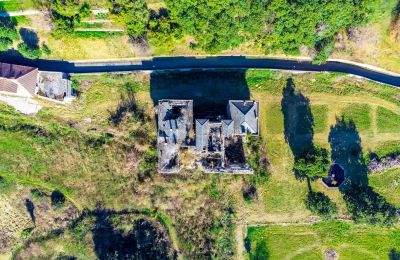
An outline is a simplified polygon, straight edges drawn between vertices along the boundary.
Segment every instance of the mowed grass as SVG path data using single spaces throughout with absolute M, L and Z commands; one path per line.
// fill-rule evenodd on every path
M 392 250 L 400 250 L 400 231 L 395 228 L 388 228 L 376 226 L 358 225 L 341 222 L 322 222 L 322 223 L 311 225 L 290 225 L 286 226 L 278 225 L 271 225 L 264 227 L 248 227 L 248 238 L 250 252 L 248 254 L 248 259 L 323 259 L 327 249 L 333 249 L 339 255 L 340 259 L 358 259 L 362 260 L 369 259 L 388 259 Z
M 314 132 L 317 133 L 322 133 L 327 129 L 328 123 L 327 118 L 329 111 L 329 107 L 328 105 L 318 104 L 317 105 L 313 105 L 311 106 L 311 110 L 313 115 L 314 123 Z
M 358 130 L 361 131 L 366 131 L 370 129 L 371 125 L 371 107 L 369 104 L 365 104 L 353 103 L 354 104 L 349 104 L 344 107 L 341 112 L 341 115 L 348 121 L 353 121 L 356 125 Z
M 398 208 L 400 208 L 400 168 L 394 168 L 396 169 L 391 169 L 383 172 L 370 174 L 369 177 L 369 185 L 373 187 L 375 191 L 382 195 L 387 199 L 389 203 L 391 203 Z
M 378 107 L 377 112 L 377 125 L 380 132 L 389 133 L 400 133 L 400 114 L 389 110 L 383 107 Z

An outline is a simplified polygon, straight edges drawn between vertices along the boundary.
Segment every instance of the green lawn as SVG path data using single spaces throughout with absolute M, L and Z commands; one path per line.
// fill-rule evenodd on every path
M 392 249 L 400 251 L 400 231 L 395 228 L 386 228 L 382 227 L 350 224 L 342 222 L 322 222 L 322 223 L 311 225 L 291 225 L 287 226 L 277 225 L 271 225 L 264 227 L 249 227 L 247 240 L 249 249 L 248 258 L 253 259 L 323 259 L 326 249 L 333 249 L 339 255 L 340 259 L 362 260 L 369 259 L 387 259 Z
M 396 168 L 398 169 L 393 169 L 378 173 L 369 174 L 369 183 L 375 190 L 377 192 L 382 195 L 391 203 L 398 208 L 400 208 L 400 168 Z
M 327 123 L 327 119 L 329 107 L 326 105 L 312 105 L 311 108 L 314 120 L 314 132 L 316 133 L 320 133 L 324 132 L 327 128 L 328 124 Z
M 341 112 L 345 119 L 354 121 L 358 130 L 361 131 L 366 131 L 370 129 L 371 125 L 371 106 L 367 104 L 361 104 L 356 103 L 352 104 L 349 104 L 344 107 Z
M 378 107 L 377 112 L 377 122 L 378 128 L 380 132 L 391 133 L 400 133 L 400 114 L 398 114 L 394 112 L 382 107 Z

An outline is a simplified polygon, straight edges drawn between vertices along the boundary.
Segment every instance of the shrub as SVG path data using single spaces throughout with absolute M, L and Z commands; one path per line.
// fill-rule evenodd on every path
M 46 55 L 50 55 L 51 53 L 51 51 L 49 47 L 44 43 L 42 45 L 42 52 Z
M 150 15 L 145 0 L 113 0 L 109 2 L 110 10 L 110 18 L 114 20 L 118 24 L 124 26 L 128 34 L 132 37 L 136 38 L 140 38 L 144 36 L 146 32 L 146 29 Z
M 65 202 L 65 196 L 62 192 L 58 190 L 54 190 L 51 195 L 51 199 L 52 205 L 56 207 L 60 207 L 64 206 Z
M 307 196 L 307 198 L 305 202 L 306 208 L 310 210 L 312 213 L 317 215 L 325 219 L 331 219 L 338 211 L 336 204 L 331 201 L 328 196 L 321 192 L 309 192 Z
M 1 37 L 0 40 L 0 51 L 7 51 L 10 47 L 12 44 L 13 43 L 11 39 L 7 38 L 5 38 Z
M 305 152 L 297 159 L 294 164 L 294 168 L 297 178 L 301 179 L 308 178 L 311 180 L 314 180 L 326 176 L 328 172 L 329 162 L 328 155 L 328 151 L 323 148 L 313 147 Z
M 41 51 L 39 48 L 34 47 L 27 45 L 29 44 L 23 43 L 19 43 L 18 46 L 18 51 L 25 57 L 31 59 L 36 59 L 40 57 Z
M 35 188 L 36 189 L 31 189 L 31 191 L 30 191 L 33 198 L 37 200 L 39 200 L 43 198 L 46 194 L 46 193 L 40 190 Z

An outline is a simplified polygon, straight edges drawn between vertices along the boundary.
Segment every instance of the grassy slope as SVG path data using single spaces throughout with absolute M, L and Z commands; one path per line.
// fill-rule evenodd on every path
M 1 171 L 15 181 L 29 181 L 36 185 L 60 189 L 81 207 L 93 208 L 99 200 L 105 207 L 119 209 L 137 207 L 156 207 L 170 214 L 177 230 L 182 248 L 191 248 L 182 237 L 191 223 L 202 223 L 207 220 L 202 214 L 221 216 L 220 203 L 226 199 L 233 203 L 238 223 L 254 223 L 307 221 L 311 218 L 303 203 L 307 190 L 307 185 L 296 180 L 291 170 L 292 154 L 283 137 L 283 117 L 280 105 L 282 91 L 290 74 L 265 71 L 249 71 L 244 75 L 242 71 L 235 77 L 230 73 L 215 72 L 201 76 L 158 77 L 141 74 L 122 76 L 80 77 L 82 94 L 71 106 L 56 106 L 44 102 L 45 108 L 37 115 L 32 117 L 20 116 L 2 107 L 2 119 L 11 124 L 22 122 L 35 125 L 39 124 L 50 132 L 55 131 L 54 125 L 63 125 L 69 134 L 56 140 L 38 136 L 33 132 L 14 132 L 0 130 L 0 151 Z M 227 176 L 215 177 L 201 175 L 197 173 L 184 173 L 182 179 L 165 179 L 155 175 L 143 182 L 137 181 L 136 168 L 129 168 L 129 156 L 123 145 L 145 151 L 149 144 L 141 145 L 135 132 L 139 125 L 127 117 L 119 127 L 112 126 L 109 120 L 110 112 L 118 108 L 127 82 L 133 82 L 138 91 L 137 97 L 148 113 L 152 114 L 153 98 L 160 98 L 166 95 L 179 95 L 183 98 L 196 98 L 200 100 L 215 100 L 216 96 L 226 98 L 236 98 L 246 92 L 246 86 L 251 97 L 260 101 L 261 134 L 266 143 L 268 157 L 271 163 L 271 176 L 268 182 L 258 187 L 259 200 L 249 203 L 244 202 L 240 191 L 244 178 Z M 348 111 L 349 103 L 355 103 L 369 110 L 370 122 L 368 127 L 360 121 L 364 126 L 361 132 L 363 152 L 376 151 L 384 141 L 400 141 L 400 130 L 393 126 L 391 133 L 382 133 L 377 126 L 377 107 L 384 107 L 396 114 L 400 113 L 399 102 L 396 98 L 398 90 L 366 81 L 360 81 L 339 75 L 318 73 L 293 76 L 295 87 L 310 99 L 316 125 L 315 143 L 329 148 L 327 137 L 330 125 L 334 124 L 336 116 Z M 391 202 L 397 204 L 397 198 L 390 195 L 397 186 L 386 186 L 386 176 L 394 185 L 399 172 L 388 175 L 371 175 L 371 185 Z M 318 182 L 313 182 L 313 190 L 322 190 L 338 204 L 341 213 L 345 213 L 345 207 L 340 193 L 333 190 L 328 191 Z M 86 145 L 87 137 L 99 138 L 106 133 L 113 135 L 110 141 L 96 148 Z M 145 130 L 154 133 L 155 127 L 153 118 Z M 143 153 L 132 162 L 141 161 Z M 211 232 L 218 235 L 221 229 L 215 229 Z M 351 117 L 360 117 L 351 110 Z M 183 213 L 182 206 L 187 205 Z M 226 91 L 228 87 L 233 91 Z
M 400 237 L 400 233 L 397 229 L 360 225 L 355 225 L 338 222 L 327 222 L 309 226 L 307 225 L 291 225 L 287 226 L 273 225 L 266 227 L 250 227 L 248 231 L 248 237 L 251 246 L 250 259 L 258 259 L 254 256 L 261 253 L 267 247 L 267 253 L 271 259 L 322 259 L 326 249 L 334 249 L 341 259 L 387 259 L 392 249 L 400 250 L 400 246 L 399 242 Z

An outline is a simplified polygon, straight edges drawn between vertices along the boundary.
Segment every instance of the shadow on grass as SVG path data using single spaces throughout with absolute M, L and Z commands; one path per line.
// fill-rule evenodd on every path
M 331 127 L 328 139 L 331 146 L 331 156 L 332 162 L 337 163 L 342 166 L 345 171 L 346 181 L 350 181 L 354 185 L 368 186 L 367 166 L 364 159 L 362 151 L 361 140 L 355 124 L 352 120 L 348 121 L 343 118 L 336 118 L 336 124 Z
M 400 260 L 400 251 L 397 250 L 393 248 L 389 253 L 389 260 Z
M 396 219 L 396 211 L 395 207 L 388 203 L 384 197 L 374 191 L 368 184 L 368 176 L 367 167 L 363 155 L 360 136 L 353 121 L 347 121 L 342 118 L 336 118 L 336 124 L 332 126 L 328 137 L 331 147 L 331 155 L 332 161 L 341 165 L 345 172 L 345 180 L 340 189 L 343 194 L 347 209 L 355 222 L 386 225 L 391 225 L 395 223 Z
M 38 36 L 36 32 L 30 29 L 24 28 L 20 28 L 19 31 L 19 33 L 23 42 L 31 48 L 38 49 L 39 47 L 39 40 Z
M 26 199 L 25 202 L 25 206 L 31 219 L 34 224 L 36 224 L 36 219 L 34 211 L 35 209 L 34 203 L 29 199 Z
M 314 121 L 310 106 L 310 102 L 308 98 L 304 96 L 301 92 L 295 89 L 295 85 L 292 78 L 289 78 L 284 89 L 282 94 L 281 109 L 284 116 L 284 131 L 285 139 L 289 146 L 295 158 L 295 160 L 300 158 L 305 153 L 313 148 L 313 127 Z
M 110 216 L 106 215 L 98 215 L 96 220 L 95 227 L 93 230 L 93 238 L 96 254 L 99 259 L 174 259 L 175 257 L 170 258 L 170 252 L 172 249 L 170 242 L 154 223 L 145 219 L 141 219 L 137 220 L 132 229 L 126 232 L 123 231 L 115 227 L 111 220 Z
M 164 99 L 189 99 L 194 101 L 194 113 L 195 117 L 207 117 L 224 116 L 226 112 L 226 108 L 229 100 L 245 100 L 250 99 L 250 92 L 248 88 L 245 76 L 245 70 L 211 70 L 209 71 L 200 70 L 196 71 L 172 72 L 153 72 L 150 77 L 150 92 L 154 105 L 157 105 L 159 100 Z
M 400 0 L 399 0 L 397 4 L 393 10 L 392 13 L 392 18 L 391 22 L 393 26 L 398 20 L 399 18 L 400 20 Z
M 109 111 L 109 120 L 115 125 L 113 126 L 118 126 L 126 116 L 129 113 L 133 113 L 135 117 L 139 120 L 143 121 L 145 118 L 145 114 L 143 109 L 138 106 L 138 103 L 136 99 L 135 94 L 133 87 L 129 84 L 125 84 L 126 94 L 121 94 L 121 97 L 120 102 L 116 110 L 113 111 Z

